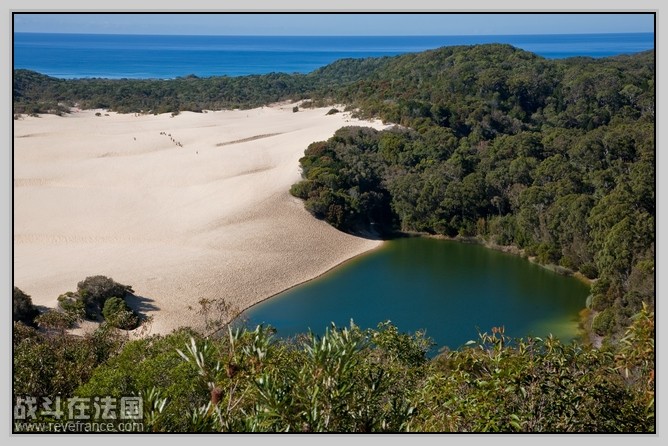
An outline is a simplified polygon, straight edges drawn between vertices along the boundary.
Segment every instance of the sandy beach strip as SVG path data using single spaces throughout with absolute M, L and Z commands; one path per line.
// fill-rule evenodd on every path
M 342 262 L 379 246 L 380 242 L 348 235 L 309 215 L 301 201 L 289 195 L 289 187 L 301 178 L 298 161 L 310 142 L 325 140 L 344 125 L 361 125 L 382 129 L 382 122 L 357 121 L 345 113 L 326 115 L 329 108 L 292 110 L 293 103 L 247 110 L 153 115 L 118 114 L 101 110 L 85 110 L 63 117 L 44 115 L 14 120 L 14 284 L 30 295 L 36 304 L 55 308 L 58 294 L 76 289 L 76 283 L 88 276 L 100 274 L 132 286 L 139 298 L 129 303 L 144 314 L 153 316 L 152 333 L 166 333 L 180 326 L 202 327 L 202 319 L 191 307 L 197 308 L 199 299 L 224 298 L 241 310 L 291 287 L 318 276 Z

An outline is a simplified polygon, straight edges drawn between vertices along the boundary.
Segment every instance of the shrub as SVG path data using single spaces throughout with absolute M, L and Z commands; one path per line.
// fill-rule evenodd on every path
M 71 292 L 66 292 L 58 297 L 58 306 L 74 320 L 80 320 L 84 319 L 88 316 L 94 316 L 88 314 L 86 308 L 86 304 L 78 294 Z
M 77 292 L 66 292 L 58 297 L 58 305 L 73 321 L 85 319 L 98 319 L 99 315 L 107 300 L 113 297 L 123 300 L 126 295 L 133 292 L 131 286 L 118 283 L 112 279 L 105 276 L 97 275 L 99 276 L 90 276 L 77 284 Z M 117 322 L 124 326 L 137 325 L 136 316 L 130 311 L 133 317 L 128 316 L 122 321 L 117 318 Z
M 208 399 L 207 386 L 199 381 L 197 367 L 184 361 L 177 352 L 195 333 L 187 329 L 182 329 L 165 336 L 153 336 L 127 342 L 121 351 L 95 370 L 88 381 L 84 383 L 76 390 L 75 395 L 83 397 L 91 397 L 106 395 L 117 398 L 139 393 L 144 389 L 158 388 L 169 401 L 162 415 L 164 423 L 173 431 L 182 432 L 188 429 L 190 420 L 187 414 L 188 409 L 204 404 Z M 149 410 L 145 402 L 144 411 Z
M 327 113 L 327 115 L 332 115 L 340 112 L 339 111 L 339 110 L 335 108 L 330 109 Z
M 307 200 L 312 192 L 317 188 L 317 182 L 310 180 L 304 180 L 297 183 L 293 184 L 290 189 L 291 196 L 292 195 L 303 200 Z
M 40 314 L 37 308 L 33 305 L 31 297 L 26 294 L 16 286 L 14 286 L 12 295 L 13 301 L 13 321 L 19 321 L 29 326 L 35 326 L 34 318 Z
M 300 111 L 299 110 L 299 107 L 298 106 L 294 106 L 292 109 L 293 113 L 296 112 Z
M 14 347 L 27 340 L 34 340 L 39 338 L 39 333 L 35 328 L 25 325 L 24 323 L 16 320 L 13 324 L 13 343 Z
M 537 261 L 541 264 L 552 264 L 557 262 L 560 256 L 560 250 L 556 247 L 547 243 L 543 243 L 538 245 L 536 249 L 536 253 Z
M 36 318 L 36 322 L 39 327 L 48 330 L 63 331 L 67 329 L 73 328 L 76 322 L 79 318 L 72 315 L 74 314 L 67 312 L 63 312 L 54 310 L 50 310 L 42 314 Z
M 598 272 L 594 264 L 590 262 L 586 263 L 585 263 L 579 267 L 580 272 L 586 277 L 589 279 L 593 279 L 597 277 L 598 276 Z
M 106 300 L 102 313 L 106 321 L 111 325 L 118 328 L 129 330 L 136 328 L 139 321 L 137 316 L 127 305 L 123 299 L 116 297 L 112 297 Z
M 610 307 L 595 316 L 592 322 L 592 328 L 597 334 L 602 336 L 608 334 L 614 326 L 615 320 L 615 316 L 613 311 Z
M 419 391 L 417 417 L 411 427 L 416 430 L 470 432 L 650 432 L 654 430 L 652 416 L 646 416 L 642 399 L 630 388 L 624 385 L 621 374 L 615 369 L 614 354 L 574 343 L 564 344 L 550 336 L 546 338 L 509 339 L 494 328 L 492 336 L 483 333 L 480 342 L 469 341 L 466 347 L 443 355 L 434 361 L 434 369 Z
M 125 298 L 126 294 L 133 292 L 131 286 L 118 283 L 112 279 L 101 275 L 87 277 L 84 281 L 79 282 L 77 286 L 77 293 L 85 302 L 98 305 L 101 309 L 108 298 L 114 297 Z
M 15 324 L 14 336 L 21 335 L 21 341 L 15 345 L 13 359 L 13 396 L 28 396 L 37 398 L 47 396 L 53 399 L 57 396 L 64 398 L 71 396 L 77 387 L 88 381 L 94 369 L 109 358 L 121 345 L 121 340 L 109 331 L 98 329 L 94 333 L 81 336 L 73 336 L 66 333 L 51 333 L 47 335 L 35 332 L 27 333 Z

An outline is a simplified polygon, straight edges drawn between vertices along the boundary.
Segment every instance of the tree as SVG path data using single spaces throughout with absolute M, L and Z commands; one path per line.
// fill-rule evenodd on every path
M 31 297 L 26 294 L 16 286 L 14 286 L 12 295 L 13 301 L 13 321 L 19 321 L 29 326 L 36 326 L 35 319 L 39 314 L 39 310 L 33 305 Z

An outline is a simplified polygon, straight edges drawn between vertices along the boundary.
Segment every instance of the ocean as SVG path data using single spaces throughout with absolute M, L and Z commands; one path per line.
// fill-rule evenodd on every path
M 307 73 L 341 58 L 357 58 L 390 56 L 453 45 L 469 45 L 487 43 L 507 43 L 550 59 L 583 56 L 595 58 L 634 53 L 654 48 L 654 33 L 612 34 L 466 36 L 194 36 L 14 33 L 14 68 L 25 68 L 58 78 L 150 78 L 167 79 L 194 74 L 200 77 L 227 75 L 232 76 L 264 74 L 272 72 Z

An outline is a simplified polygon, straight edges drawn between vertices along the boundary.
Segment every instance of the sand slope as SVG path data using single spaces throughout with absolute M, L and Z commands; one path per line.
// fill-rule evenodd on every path
M 201 320 L 188 306 L 197 306 L 198 299 L 224 297 L 243 309 L 285 289 L 319 275 L 343 261 L 378 246 L 380 242 L 358 238 L 340 232 L 306 213 L 302 202 L 288 195 L 289 186 L 300 178 L 298 160 L 309 143 L 329 138 L 339 128 L 346 125 L 366 125 L 383 129 L 381 122 L 359 122 L 342 113 L 326 116 L 327 109 L 302 110 L 293 114 L 291 103 L 256 109 L 172 115 L 123 115 L 101 111 L 83 111 L 64 117 L 45 115 L 38 118 L 28 117 L 14 122 L 14 284 L 31 296 L 37 305 L 55 306 L 58 294 L 75 289 L 77 282 L 90 275 L 102 274 L 132 286 L 141 299 L 132 304 L 155 318 L 151 332 L 166 333 L 181 325 L 199 326 Z

